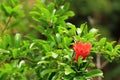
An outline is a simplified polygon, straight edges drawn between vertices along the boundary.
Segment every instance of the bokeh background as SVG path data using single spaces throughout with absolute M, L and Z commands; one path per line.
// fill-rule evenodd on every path
M 93 27 L 98 29 L 102 37 L 107 37 L 108 42 L 109 41 L 113 41 L 114 39 L 117 43 L 118 45 L 120 42 L 120 0 L 65 0 L 65 1 L 70 3 L 70 10 L 71 10 L 75 12 L 75 16 L 68 19 L 67 21 L 72 23 L 76 25 L 78 28 L 82 23 L 86 22 L 89 26 L 89 28 L 91 28 Z M 31 24 L 29 23 L 35 23 L 31 18 L 29 15 L 29 11 L 33 9 L 35 7 L 33 7 L 36 2 L 36 0 L 20 0 L 21 4 L 23 4 L 23 8 L 22 9 L 23 13 L 25 13 L 24 17 L 20 18 L 19 19 L 19 26 L 21 27 L 16 27 L 12 30 L 12 34 L 13 33 L 19 32 L 24 34 L 22 35 L 24 35 L 31 32 L 32 33 L 37 35 L 35 31 L 32 31 Z M 112 63 L 108 63 L 103 70 L 105 76 L 103 80 L 120 80 L 120 60 L 116 60 L 118 61 L 113 61 Z M 8 0 L 0 0 L 0 2 L 3 2 Z M 52 0 L 45 0 L 48 1 L 54 1 Z M 0 16 L 1 18 L 2 20 L 2 16 Z M 0 14 L 2 14 L 1 11 Z M 24 26 L 23 24 L 24 22 Z
M 70 10 L 71 8 L 75 13 L 76 14 L 73 18 L 72 17 L 70 21 L 75 24 L 78 25 L 84 22 L 88 22 L 88 24 L 89 24 L 93 27 L 99 28 L 100 31 L 98 32 L 102 33 L 102 35 L 109 38 L 109 40 L 114 40 L 119 41 L 120 35 L 120 30 L 119 32 L 120 28 L 119 26 L 120 24 L 120 0 L 73 0 L 75 1 L 71 0 L 67 0 L 70 2 L 71 6 Z M 90 20 L 91 21 L 92 19 L 92 26 L 91 24 Z

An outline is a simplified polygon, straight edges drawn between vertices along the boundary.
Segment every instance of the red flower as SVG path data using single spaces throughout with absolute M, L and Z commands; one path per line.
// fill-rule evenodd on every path
M 80 56 L 84 57 L 82 59 L 84 60 L 89 54 L 92 47 L 93 46 L 89 43 L 85 43 L 79 42 L 75 44 L 74 44 L 73 48 L 75 52 L 76 56 L 75 55 L 75 60 L 77 63 L 79 56 Z

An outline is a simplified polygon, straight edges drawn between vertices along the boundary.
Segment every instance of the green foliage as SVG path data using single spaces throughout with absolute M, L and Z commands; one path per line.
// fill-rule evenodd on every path
M 38 0 L 37 4 L 35 5 L 34 10 L 30 11 L 30 15 L 36 23 L 36 24 L 32 23 L 32 29 L 33 29 L 38 32 L 36 33 L 44 37 L 33 36 L 32 33 L 28 34 L 24 37 L 21 33 L 16 33 L 13 35 L 8 32 L 5 33 L 6 30 L 9 30 L 8 25 L 9 21 L 4 23 L 6 25 L 2 31 L 1 30 L 0 43 L 0 79 L 3 80 L 12 80 L 16 79 L 21 80 L 61 80 L 79 80 L 77 79 L 84 80 L 91 79 L 91 78 L 99 76 L 103 76 L 103 75 L 102 71 L 98 69 L 94 69 L 90 70 L 87 68 L 90 68 L 94 66 L 94 64 L 90 62 L 89 58 L 90 59 L 92 60 L 92 55 L 89 56 L 86 60 L 82 60 L 81 56 L 80 58 L 79 56 L 78 62 L 74 62 L 75 55 L 73 50 L 71 46 L 76 42 L 89 42 L 92 44 L 92 48 L 91 53 L 94 54 L 99 54 L 103 55 L 103 57 L 110 61 L 111 61 L 116 57 L 120 57 L 120 45 L 115 45 L 113 48 L 113 42 L 107 42 L 106 38 L 104 38 L 98 39 L 99 35 L 97 32 L 97 29 L 93 28 L 89 30 L 86 23 L 83 24 L 78 28 L 74 25 L 71 23 L 65 21 L 70 17 L 74 16 L 74 13 L 71 11 L 69 11 L 69 3 L 62 4 L 61 0 L 55 0 L 54 2 L 50 1 L 48 5 L 47 2 L 43 2 L 40 0 Z M 7 18 L 15 17 L 16 18 L 20 18 L 18 17 L 22 15 L 21 14 L 18 9 L 20 6 L 19 2 L 16 0 L 10 0 L 9 5 L 3 3 L 1 8 L 3 13 L 5 13 L 3 21 Z M 17 23 L 20 21 L 16 21 Z M 13 25 L 10 26 L 13 27 Z

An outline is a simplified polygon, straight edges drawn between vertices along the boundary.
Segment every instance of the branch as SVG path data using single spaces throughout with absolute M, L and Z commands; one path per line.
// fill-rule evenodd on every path
M 96 57 L 96 65 L 97 69 L 100 69 L 101 67 L 101 59 L 100 54 L 97 54 Z M 102 78 L 100 77 L 98 77 L 97 80 L 102 80 Z
M 100 69 L 101 67 L 101 62 L 100 55 L 98 53 L 96 56 L 96 65 L 97 69 Z
M 110 62 L 108 61 L 107 60 L 103 62 L 100 69 L 102 69 Z
M 2 31 L 2 35 L 8 27 L 10 22 L 12 18 L 12 16 L 10 16 L 7 21 L 6 24 L 6 25 Z

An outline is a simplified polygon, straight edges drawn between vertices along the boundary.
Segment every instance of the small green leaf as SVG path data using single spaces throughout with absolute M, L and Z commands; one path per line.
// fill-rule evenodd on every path
M 64 10 L 62 9 L 60 9 L 56 11 L 56 15 L 59 16 L 63 14 L 64 12 Z
M 21 16 L 19 17 L 23 17 L 25 15 L 20 11 L 20 7 L 21 9 L 22 5 L 16 5 L 12 10 L 12 14 L 15 18 Z
M 19 51 L 21 50 L 17 49 L 13 49 L 12 52 L 13 58 L 15 58 L 19 56 Z
M 41 33 L 41 34 L 45 34 L 45 28 L 41 26 L 33 26 L 33 28 Z
M 91 67 L 95 67 L 95 64 L 93 63 L 89 63 L 89 65 L 87 66 Z
M 17 48 L 20 46 L 21 42 L 21 34 L 17 33 L 15 36 L 14 41 L 14 47 Z
M 81 31 L 82 29 L 82 36 L 88 33 L 88 30 L 87 23 L 82 24 L 80 26 Z
M 96 77 L 98 76 L 103 77 L 103 72 L 101 70 L 97 69 L 89 71 L 86 75 L 87 78 L 91 78 Z
M 58 64 L 62 66 L 68 66 L 66 65 L 68 64 L 64 63 L 57 61 Z
M 101 47 L 105 45 L 106 39 L 107 38 L 101 38 L 99 42 L 99 46 L 101 46 Z
M 76 29 L 75 25 L 71 24 L 72 23 L 67 23 L 68 28 L 70 28 L 69 31 L 70 36 L 77 34 L 76 33 Z
M 51 62 L 49 61 L 41 61 L 37 62 L 37 64 L 47 64 Z
M 70 46 L 71 41 L 72 43 L 72 38 L 64 37 L 63 40 L 63 44 L 65 47 Z
M 12 8 L 11 7 L 4 4 L 3 3 L 1 7 L 4 12 L 6 16 L 11 16 L 12 10 Z
M 52 56 L 53 58 L 57 58 L 58 56 L 58 54 L 53 52 L 52 51 Z
M 67 15 L 69 17 L 71 17 L 75 15 L 73 11 L 69 11 L 64 14 Z
M 79 36 L 82 32 L 83 31 L 79 28 L 77 28 L 77 33 Z
M 40 8 L 41 12 L 41 15 L 47 17 L 45 18 L 50 19 L 50 14 L 49 10 L 43 7 Z
M 79 76 L 81 77 L 74 77 L 73 80 L 88 80 L 83 76 Z
M 67 3 L 65 3 L 63 8 L 65 9 L 63 10 L 68 10 L 70 5 L 70 4 L 66 2 Z
M 12 46 L 11 36 L 9 35 L 5 35 L 3 38 L 4 44 L 3 42 L 3 47 L 6 48 L 8 48 L 11 44 Z
M 78 66 L 79 67 L 83 64 L 82 57 L 83 56 L 79 56 L 78 59 L 78 64 L 77 62 Z
M 6 80 L 8 75 L 10 74 L 7 73 L 1 73 L 0 78 L 0 80 Z
M 27 34 L 25 37 L 28 39 L 33 40 L 37 38 L 37 36 L 32 34 Z
M 50 3 L 48 6 L 49 12 L 53 14 L 54 14 L 55 4 L 54 3 Z
M 40 73 L 41 77 L 45 77 L 45 75 L 50 73 L 55 72 L 58 70 L 56 69 L 48 69 L 44 70 Z
M 74 73 L 76 72 L 69 67 L 71 66 L 66 66 L 65 69 L 65 75 L 69 75 L 70 73 Z
M 9 0 L 9 4 L 13 7 L 17 5 L 16 3 L 18 3 L 16 1 L 18 0 Z
M 120 53 L 120 45 L 116 45 L 114 49 L 114 51 L 118 53 L 119 55 Z
M 0 48 L 0 53 L 10 53 L 10 51 L 6 50 Z
M 113 44 L 115 43 L 111 42 L 107 42 L 105 48 L 106 50 L 111 51 L 113 50 Z

